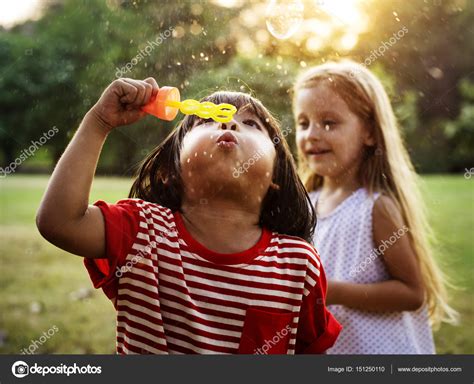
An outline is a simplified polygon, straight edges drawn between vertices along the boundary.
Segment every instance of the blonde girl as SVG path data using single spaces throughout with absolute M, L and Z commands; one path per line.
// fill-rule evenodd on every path
M 455 321 L 456 312 L 448 305 L 443 274 L 433 258 L 428 240 L 429 230 L 418 185 L 418 179 L 403 143 L 389 99 L 380 81 L 368 69 L 351 61 L 329 63 L 311 68 L 299 77 L 294 87 L 294 112 L 297 128 L 297 140 L 300 173 L 319 217 L 313 241 L 324 263 L 329 282 L 327 303 L 344 328 L 335 346 L 327 353 L 344 354 L 426 354 L 435 353 L 431 326 L 444 321 Z

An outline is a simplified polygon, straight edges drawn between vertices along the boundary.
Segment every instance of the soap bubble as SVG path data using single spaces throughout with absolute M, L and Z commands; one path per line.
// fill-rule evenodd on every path
M 303 16 L 304 6 L 301 0 L 293 0 L 289 1 L 281 0 L 271 0 L 267 8 L 266 15 L 266 23 L 268 31 L 275 37 L 278 39 L 286 39 L 292 36 L 299 28 L 303 20 Z

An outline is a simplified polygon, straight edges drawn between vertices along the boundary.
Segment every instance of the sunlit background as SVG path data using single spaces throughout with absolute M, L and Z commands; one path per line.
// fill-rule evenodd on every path
M 340 49 L 344 51 L 349 51 L 357 44 L 359 35 L 367 29 L 369 20 L 366 14 L 362 9 L 364 4 L 371 0 L 320 0 L 306 1 L 302 0 L 286 1 L 273 0 L 268 3 L 253 4 L 246 2 L 247 8 L 240 15 L 243 27 L 254 27 L 259 25 L 264 13 L 270 21 L 267 29 L 258 29 L 256 43 L 269 40 L 271 34 L 275 37 L 281 39 L 293 38 L 296 43 L 300 45 L 308 34 L 312 36 L 305 44 L 308 51 L 316 51 L 334 37 L 336 31 L 342 31 L 342 35 L 335 41 Z M 0 25 L 9 28 L 26 20 L 39 18 L 46 2 L 41 0 L 19 0 L 17 1 L 6 1 L 1 4 Z M 242 8 L 245 2 L 238 0 L 215 0 L 214 3 L 224 8 Z M 247 40 L 241 46 L 242 52 L 251 53 L 257 49 L 257 45 Z M 194 14 L 199 15 L 202 11 L 203 5 L 198 2 L 193 2 Z M 119 5 L 121 1 L 107 0 L 108 4 L 112 7 Z M 288 10 L 293 14 L 289 16 Z
M 0 4 L 0 24 L 7 28 L 10 28 L 16 24 L 23 22 L 27 20 L 39 17 L 40 13 L 40 0 L 19 0 L 15 1 L 5 1 Z
M 155 77 L 160 85 L 177 86 L 185 98 L 199 98 L 221 88 L 253 93 L 272 111 L 290 133 L 287 138 L 294 153 L 294 126 L 291 110 L 291 87 L 299 72 L 327 61 L 349 58 L 365 65 L 380 77 L 390 96 L 408 149 L 418 172 L 422 175 L 423 191 L 437 242 L 436 256 L 459 290 L 452 290 L 453 304 L 462 314 L 460 327 L 444 326 L 435 335 L 439 353 L 474 353 L 474 305 L 474 60 L 474 0 L 262 0 L 166 1 L 148 0 L 1 0 L 0 5 L 0 169 L 0 227 L 0 353 L 18 353 L 55 324 L 60 330 L 34 353 L 114 353 L 114 310 L 101 293 L 93 290 L 80 260 L 47 244 L 37 232 L 34 222 L 35 212 L 51 171 L 84 115 L 111 81 L 120 76 L 136 78 Z M 113 202 L 127 195 L 131 176 L 138 162 L 169 133 L 174 124 L 148 117 L 134 126 L 118 128 L 108 139 L 101 157 L 91 200 L 102 199 Z M 26 157 L 24 150 L 54 127 L 58 133 Z M 398 39 L 392 37 L 403 30 Z

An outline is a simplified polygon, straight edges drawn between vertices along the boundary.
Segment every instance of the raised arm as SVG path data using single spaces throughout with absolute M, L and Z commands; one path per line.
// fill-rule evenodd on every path
M 105 236 L 104 219 L 99 208 L 89 204 L 90 190 L 101 150 L 108 135 L 115 127 L 136 122 L 145 115 L 140 108 L 151 100 L 158 91 L 158 85 L 152 77 L 143 81 L 128 79 L 119 79 L 111 83 L 101 96 L 98 102 L 88 111 L 73 138 L 58 163 L 53 173 L 41 202 L 36 218 L 37 227 L 44 238 L 55 245 L 73 254 L 91 258 L 98 258 L 105 257 Z

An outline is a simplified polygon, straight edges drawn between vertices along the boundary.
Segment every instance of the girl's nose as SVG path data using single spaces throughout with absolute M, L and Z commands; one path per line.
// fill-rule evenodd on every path
M 308 139 L 319 140 L 321 137 L 321 131 L 320 127 L 318 123 L 311 123 L 309 127 L 308 128 Z
M 237 130 L 237 124 L 233 121 L 226 123 L 221 123 L 221 129 L 225 130 L 229 129 L 230 130 Z

